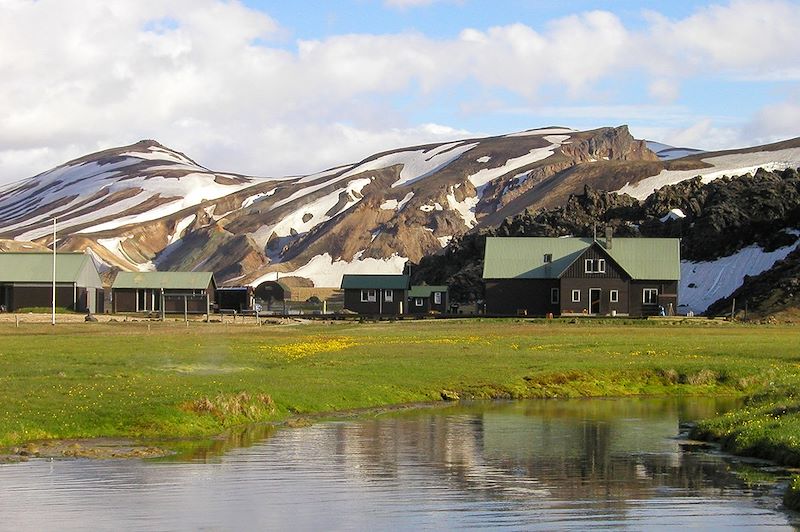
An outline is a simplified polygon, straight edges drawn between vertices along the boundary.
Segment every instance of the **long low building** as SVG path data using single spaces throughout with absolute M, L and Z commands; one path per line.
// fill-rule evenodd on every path
M 119 272 L 112 285 L 112 304 L 113 312 L 161 312 L 162 308 L 165 313 L 176 313 L 209 314 L 215 302 L 216 283 L 212 272 Z
M 14 312 L 23 308 L 51 307 L 53 299 L 53 278 L 54 262 L 52 253 L 32 252 L 0 252 L 0 305 L 6 312 Z M 103 312 L 103 288 L 99 273 L 94 262 L 90 256 L 82 253 L 56 253 L 55 264 L 56 306 L 79 312 Z

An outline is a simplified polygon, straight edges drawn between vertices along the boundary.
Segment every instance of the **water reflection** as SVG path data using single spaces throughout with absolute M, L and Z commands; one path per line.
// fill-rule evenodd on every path
M 703 417 L 728 408 L 730 401 L 660 399 L 545 401 L 479 404 L 396 414 L 363 420 L 325 423 L 302 429 L 281 430 L 260 441 L 257 427 L 226 442 L 220 440 L 187 450 L 179 462 L 89 461 L 34 462 L 0 467 L 0 529 L 82 528 L 127 529 L 263 528 L 330 529 L 451 529 L 457 527 L 536 529 L 603 527 L 698 526 L 709 528 L 740 526 L 791 528 L 794 517 L 779 510 L 779 497 L 773 484 L 748 485 L 737 472 L 740 465 L 717 454 L 686 448 L 675 438 L 683 421 Z M 234 441 L 245 446 L 229 448 Z

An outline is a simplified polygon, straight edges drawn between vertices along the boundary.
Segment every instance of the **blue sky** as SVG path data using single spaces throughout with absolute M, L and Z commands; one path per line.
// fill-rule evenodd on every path
M 800 2 L 785 0 L 672 1 L 610 1 L 334 0 L 330 1 L 202 0 L 6 0 L 0 3 L 0 61 L 6 74 L 0 81 L 0 183 L 20 179 L 96 150 L 153 138 L 213 168 L 259 175 L 307 173 L 357 160 L 381 150 L 429 142 L 507 133 L 551 124 L 581 129 L 628 124 L 635 137 L 712 150 L 767 143 L 800 135 Z

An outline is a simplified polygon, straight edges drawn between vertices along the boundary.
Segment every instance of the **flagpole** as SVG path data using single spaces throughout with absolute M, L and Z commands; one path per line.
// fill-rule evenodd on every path
M 56 310 L 56 219 L 54 216 L 53 221 L 53 263 L 52 272 L 53 276 L 52 281 L 52 317 L 51 322 L 54 326 L 56 322 L 56 316 L 55 318 Z

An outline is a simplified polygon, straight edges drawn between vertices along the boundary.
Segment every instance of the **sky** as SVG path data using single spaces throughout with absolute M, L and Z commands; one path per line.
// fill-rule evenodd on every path
M 711 150 L 750 146 L 800 136 L 800 1 L 774 0 L 721 1 L 447 0 L 329 0 L 325 1 L 211 0 L 0 0 L 0 185 L 28 177 L 94 151 L 152 138 L 212 169 L 261 176 L 306 174 L 359 160 L 383 150 L 434 142 L 502 134 L 553 125 L 582 129 L 628 124 L 633 136 L 675 145 Z

